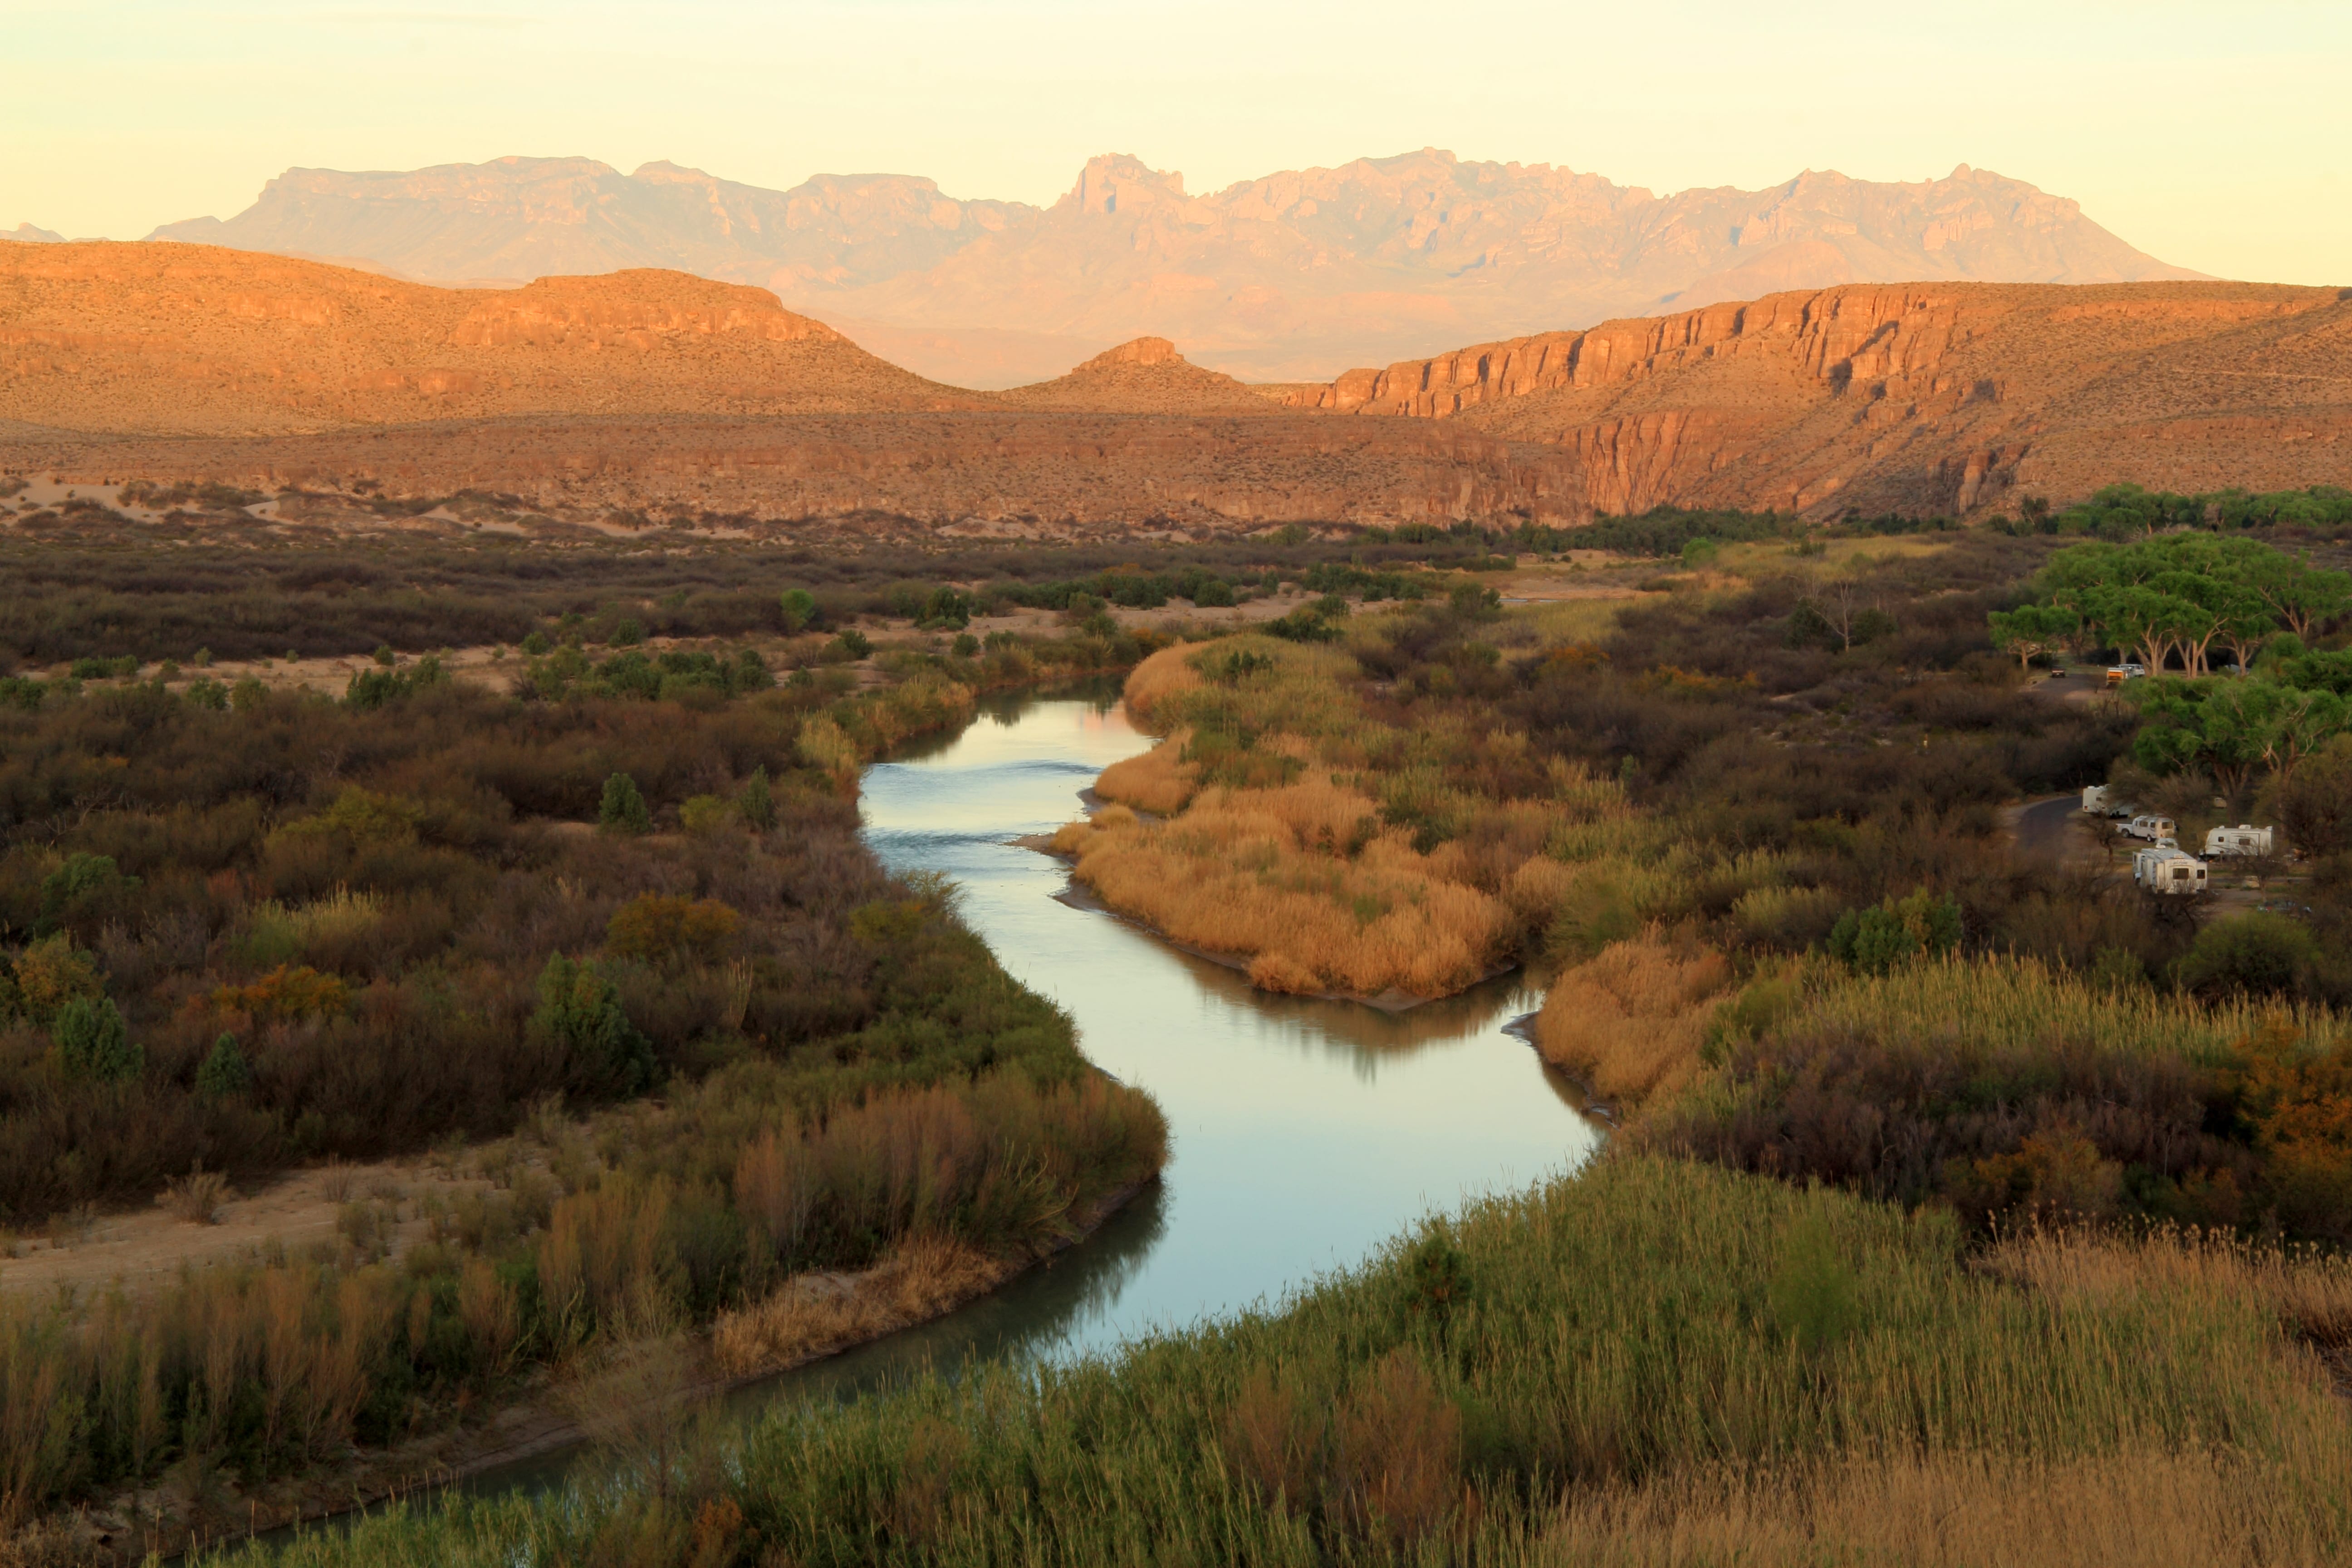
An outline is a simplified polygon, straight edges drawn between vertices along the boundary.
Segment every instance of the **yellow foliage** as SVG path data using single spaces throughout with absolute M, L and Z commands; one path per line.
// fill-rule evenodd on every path
M 1114 907 L 1145 920 L 1178 942 L 1210 951 L 1247 955 L 1254 982 L 1269 990 L 1372 994 L 1394 989 L 1423 997 L 1445 994 L 1477 980 L 1508 952 L 1517 930 L 1513 910 L 1502 900 L 1447 877 L 1446 866 L 1461 855 L 1418 854 L 1403 832 L 1381 829 L 1370 798 L 1317 774 L 1275 790 L 1204 790 L 1181 816 L 1166 823 L 1106 820 L 1057 836 L 1056 847 L 1077 854 L 1076 876 Z
M 605 946 L 614 956 L 657 962 L 688 956 L 714 959 L 731 942 L 740 922 L 735 910 L 714 899 L 698 900 L 648 894 L 623 905 L 609 921 Z
M 1191 661 L 1199 649 L 1181 643 L 1155 653 L 1138 665 L 1124 684 L 1124 699 L 1129 713 L 1140 723 L 1152 723 L 1157 708 L 1166 700 L 1200 688 L 1202 679 Z
M 1182 761 L 1183 751 L 1191 737 L 1191 730 L 1180 730 L 1148 752 L 1112 764 L 1099 775 L 1093 788 L 1099 796 L 1163 816 L 1181 810 L 1192 796 L 1197 784 L 1197 768 Z
M 1733 978 L 1723 955 L 1707 950 L 1685 951 L 1667 945 L 1654 930 L 1637 940 L 1616 942 L 1585 963 L 1557 977 L 1537 1023 L 1538 1042 L 1543 1056 L 1612 1100 L 1636 1100 L 1660 1089 L 1678 1087 L 1695 1075 L 1712 1008 L 1708 1004 Z

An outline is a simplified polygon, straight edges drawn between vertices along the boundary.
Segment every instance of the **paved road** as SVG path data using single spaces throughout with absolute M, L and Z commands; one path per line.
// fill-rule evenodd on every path
M 2074 822 L 2081 816 L 2079 794 L 2054 796 L 2028 804 L 2020 813 L 2014 825 L 2017 847 L 2026 854 L 2053 861 L 2064 858 L 2071 847 L 2075 847 Z

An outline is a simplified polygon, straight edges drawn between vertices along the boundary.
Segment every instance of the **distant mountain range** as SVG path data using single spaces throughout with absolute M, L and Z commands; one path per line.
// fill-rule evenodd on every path
M 1702 189 L 1664 196 L 1551 165 L 1466 161 L 1430 150 L 1267 176 L 1202 196 L 1126 154 L 1094 158 L 1052 206 L 949 197 L 930 179 L 894 174 L 821 175 L 781 193 L 657 162 L 627 174 L 588 158 L 510 158 L 395 174 L 289 169 L 241 215 L 168 224 L 150 237 L 334 260 L 425 281 L 477 285 L 657 266 L 765 288 L 885 358 L 943 383 L 994 388 L 1040 380 L 1139 334 L 1167 336 L 1195 362 L 1252 381 L 1326 379 L 1346 368 L 1427 355 L 1452 345 L 1855 280 L 2098 283 L 2199 278 L 2143 254 L 2084 216 L 2075 202 L 1966 164 L 1939 181 L 1877 184 L 1811 171 L 1769 190 Z

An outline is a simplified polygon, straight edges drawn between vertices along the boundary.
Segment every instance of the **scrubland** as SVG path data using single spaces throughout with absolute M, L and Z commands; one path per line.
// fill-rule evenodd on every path
M 0 1524 L 13 1531 L 57 1506 L 147 1489 L 113 1550 L 244 1527 L 277 1477 L 315 1477 L 549 1392 L 551 1369 L 584 1369 L 717 1323 L 699 1376 L 744 1376 L 937 1311 L 1067 1240 L 1160 1166 L 1165 1132 L 1150 1100 L 1092 1072 L 1061 1013 L 1012 982 L 955 916 L 951 889 L 887 878 L 856 837 L 855 769 L 908 735 L 967 719 L 982 686 L 1134 654 L 1121 633 L 1080 630 L 954 658 L 898 655 L 882 684 L 856 691 L 829 670 L 777 673 L 736 650 L 627 662 L 572 648 L 579 677 L 553 686 L 522 659 L 510 694 L 444 678 L 431 661 L 386 658 L 341 700 L 245 680 L 12 679 L 1 707 L 0 1208 L 8 1249 L 69 1247 L 97 1211 L 171 1197 L 192 1223 L 291 1168 L 424 1152 L 472 1179 L 451 1194 L 346 1190 L 332 1241 L 271 1247 L 132 1292 L 103 1283 L 0 1303 Z M 394 1226 L 426 1233 L 395 1253 Z
M 743 1432 L 613 1442 L 611 1469 L 559 1495 L 400 1510 L 274 1554 L 285 1563 L 2326 1563 L 2352 1553 L 2345 1369 L 2352 1363 L 2352 1030 L 2344 1020 L 2345 847 L 2316 850 L 2299 886 L 2321 957 L 2282 969 L 2210 964 L 2214 921 L 2013 848 L 2004 806 L 2111 775 L 2139 722 L 2116 706 L 2047 701 L 1988 643 L 1986 614 L 2020 603 L 2048 541 L 1975 532 L 1831 559 L 1801 539 L 1662 577 L 1637 602 L 1507 610 L 1474 584 L 1390 611 L 1325 604 L 1259 633 L 1153 651 L 1129 679 L 1129 707 L 1169 739 L 1098 783 L 1111 806 L 1057 837 L 1084 881 L 1179 940 L 1243 956 L 1269 989 L 1438 995 L 1516 959 L 1551 975 L 1538 1045 L 1619 1108 L 1625 1129 L 1579 1177 L 1473 1205 L 1262 1310 L 1157 1336 L 1095 1363 L 925 1377 L 850 1405 L 779 1413 Z M 530 1230 L 533 1270 L 633 1311 L 630 1269 L 652 1204 L 697 1180 L 758 1247 L 841 1246 L 845 1214 L 928 1213 L 921 1182 L 863 1207 L 798 1197 L 884 1147 L 936 1149 L 975 1238 L 904 1230 L 894 1247 L 804 1256 L 866 1263 L 908 1303 L 985 1273 L 983 1238 L 1038 1212 L 959 1154 L 994 1139 L 1102 1173 L 1151 1163 L 1157 1121 L 1074 1071 L 1014 1101 L 919 1070 L 877 1083 L 856 1112 L 818 1116 L 770 1083 L 794 1058 L 723 1060 L 662 1115 L 740 1134 L 709 1163 L 646 1112 L 616 1106 L 576 1269 Z M 720 1352 L 751 1366 L 854 1330 L 856 1313 L 804 1273 L 793 1289 L 719 1300 Z M 957 937 L 935 893 L 910 888 L 850 907 L 849 939 Z M 828 799 L 863 734 L 841 698 L 794 732 L 812 799 Z M 139 1432 L 136 1363 L 104 1388 Z

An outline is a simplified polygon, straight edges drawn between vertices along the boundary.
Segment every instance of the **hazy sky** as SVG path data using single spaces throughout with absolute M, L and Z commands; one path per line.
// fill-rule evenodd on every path
M 1439 145 L 1466 156 L 1560 163 L 1664 192 L 1698 185 L 1769 186 L 1809 166 L 1884 180 L 1937 177 L 1966 161 L 2079 199 L 2091 217 L 2161 258 L 2226 277 L 2352 284 L 2352 0 L 1759 5 L 1751 0 L 1458 4 L 1260 0 L 874 0 L 464 5 L 0 3 L 0 230 L 26 220 L 75 236 L 139 237 L 162 221 L 241 210 L 285 166 L 394 169 L 511 154 L 588 154 L 625 169 L 662 158 L 777 188 L 820 172 L 924 173 L 954 195 L 1050 201 L 1092 153 L 1128 151 L 1204 190 L 1275 170 Z

